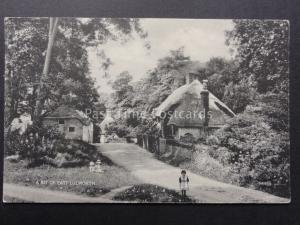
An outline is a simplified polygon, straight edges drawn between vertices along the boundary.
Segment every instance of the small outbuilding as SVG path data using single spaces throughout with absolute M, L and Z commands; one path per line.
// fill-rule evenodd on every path
M 63 105 L 59 107 L 55 110 L 46 116 L 43 120 L 43 126 L 56 126 L 60 132 L 64 135 L 66 139 L 71 139 L 82 140 L 91 143 L 93 142 L 93 124 L 89 117 L 85 115 L 82 111 L 77 110 L 68 106 Z

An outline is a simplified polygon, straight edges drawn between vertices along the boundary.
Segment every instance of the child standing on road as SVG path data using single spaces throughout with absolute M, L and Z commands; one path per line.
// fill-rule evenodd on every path
M 186 171 L 184 170 L 181 171 L 181 176 L 179 178 L 179 184 L 182 196 L 182 197 L 186 197 L 186 191 L 188 190 L 189 186 L 189 179 L 186 174 Z

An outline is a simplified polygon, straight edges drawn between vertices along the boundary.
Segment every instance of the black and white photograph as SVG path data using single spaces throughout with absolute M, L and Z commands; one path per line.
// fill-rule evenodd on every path
M 4 92 L 4 146 L 3 203 L 127 203 L 226 204 L 230 203 L 255 204 L 286 204 L 291 202 L 289 111 L 289 55 L 290 29 L 289 20 L 253 19 L 198 19 L 164 18 L 5 17 L 4 22 L 5 59 Z

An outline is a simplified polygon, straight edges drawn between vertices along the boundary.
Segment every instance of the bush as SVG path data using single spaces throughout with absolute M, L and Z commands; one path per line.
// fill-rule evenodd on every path
M 196 201 L 188 197 L 182 198 L 182 197 L 179 193 L 174 190 L 172 190 L 155 185 L 147 184 L 142 184 L 140 185 L 136 185 L 123 191 L 116 194 L 113 198 L 115 200 L 128 201 L 149 202 L 194 202 Z
M 130 129 L 129 126 L 128 126 L 123 122 L 125 121 L 119 120 L 109 125 L 106 129 L 106 134 L 111 135 L 114 133 L 118 135 L 120 137 L 124 137 L 130 133 Z
M 32 125 L 27 128 L 25 132 L 21 134 L 18 129 L 14 131 L 8 133 L 6 139 L 6 146 L 5 151 L 7 155 L 19 154 L 23 158 L 29 159 L 32 165 L 40 163 L 42 157 L 47 156 L 51 157 L 55 156 L 55 152 L 53 150 L 53 145 L 57 139 L 58 140 L 63 139 L 63 136 L 59 133 L 57 129 L 52 127 L 45 127 L 36 125 Z
M 206 140 L 205 140 L 208 145 L 219 145 L 220 143 L 219 139 L 215 136 L 213 135 L 211 135 L 207 137 Z
M 167 146 L 166 150 L 162 153 L 157 155 L 157 158 L 172 165 L 177 166 L 178 166 L 183 163 L 191 161 L 191 160 L 193 153 L 193 149 L 186 148 L 184 147 L 171 145 L 167 145 Z
M 77 140 L 69 140 L 64 138 L 55 127 L 29 126 L 24 134 L 20 134 L 17 130 L 9 133 L 6 140 L 6 147 L 5 151 L 7 155 L 19 154 L 22 159 L 28 159 L 28 167 L 37 166 L 43 164 L 49 164 L 58 167 L 72 167 L 88 165 L 90 161 L 95 161 L 99 159 L 108 165 L 112 165 L 113 163 L 110 159 L 104 156 L 97 151 L 96 147 L 89 144 L 83 141 Z
M 217 146 L 215 153 L 210 154 L 212 157 L 222 163 L 223 165 L 230 166 L 233 172 L 239 175 L 239 184 L 243 186 L 251 186 L 257 189 L 269 192 L 278 195 L 287 197 L 289 194 L 289 137 L 288 132 L 281 131 L 280 133 L 275 130 L 267 123 L 263 117 L 258 116 L 254 113 L 245 112 L 232 119 L 227 126 L 219 130 L 214 133 L 214 138 L 209 137 L 206 143 L 213 147 Z M 212 141 L 213 139 L 218 141 Z
M 97 196 L 102 195 L 109 192 L 110 190 L 106 188 L 102 188 L 97 186 L 89 185 L 91 186 L 84 186 L 81 191 L 81 194 L 83 194 L 87 195 L 91 197 L 93 197 Z
M 98 151 L 96 147 L 87 143 L 83 141 L 79 140 L 60 139 L 60 140 L 55 141 L 54 145 L 52 150 L 55 155 L 54 157 L 46 157 L 42 158 L 44 163 L 50 164 L 56 167 L 71 167 L 88 166 L 91 161 L 95 162 L 99 159 L 103 163 L 107 165 L 113 165 L 113 162 L 107 157 L 103 155 Z
M 221 161 L 217 159 L 217 154 L 222 154 L 226 155 L 226 149 L 218 148 L 218 149 L 203 144 L 195 146 L 195 151 L 192 156 L 192 161 L 184 163 L 180 165 L 180 168 L 188 169 L 198 174 L 220 181 L 224 182 L 229 183 L 239 184 L 239 179 L 237 174 L 235 174 L 231 167 L 225 163 L 224 164 L 225 160 Z
M 276 129 L 280 126 L 274 126 L 274 120 L 262 115 L 262 110 L 258 107 L 248 107 L 247 111 L 229 120 L 227 125 L 208 136 L 204 144 L 199 144 L 195 146 L 195 151 L 190 162 L 179 165 L 184 168 L 189 169 L 199 174 L 228 183 L 234 183 L 243 186 L 265 191 L 279 196 L 290 197 L 290 173 L 289 150 L 289 135 L 287 131 L 283 129 Z

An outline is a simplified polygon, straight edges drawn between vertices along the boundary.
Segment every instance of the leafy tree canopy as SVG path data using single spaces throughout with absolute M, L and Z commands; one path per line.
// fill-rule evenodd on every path
M 288 42 L 289 26 L 288 21 L 278 20 L 234 20 L 234 26 L 233 30 L 227 32 L 227 44 L 231 45 L 235 51 L 236 57 L 239 63 L 239 74 L 244 77 L 251 77 L 257 84 L 257 89 L 259 93 L 266 93 L 267 91 L 278 92 L 283 91 L 288 92 Z
M 43 96 L 43 111 L 47 112 L 61 104 L 67 104 L 81 110 L 92 107 L 99 97 L 93 80 L 89 74 L 88 56 L 87 47 L 99 47 L 108 40 L 121 40 L 124 42 L 132 37 L 132 33 L 135 32 L 142 38 L 146 38 L 147 34 L 140 25 L 138 19 L 106 18 L 85 19 L 69 18 L 60 18 L 57 33 L 54 44 L 50 65 L 50 71 L 43 81 L 42 98 Z M 48 37 L 49 23 L 47 18 L 9 18 L 5 20 L 5 45 L 6 69 L 5 74 L 6 90 L 5 117 L 6 125 L 9 125 L 12 120 L 20 114 L 26 112 L 33 115 L 37 99 L 38 91 L 37 87 L 40 82 L 46 52 Z M 102 59 L 107 69 L 110 64 L 105 55 Z M 151 47 L 146 42 L 147 47 Z

